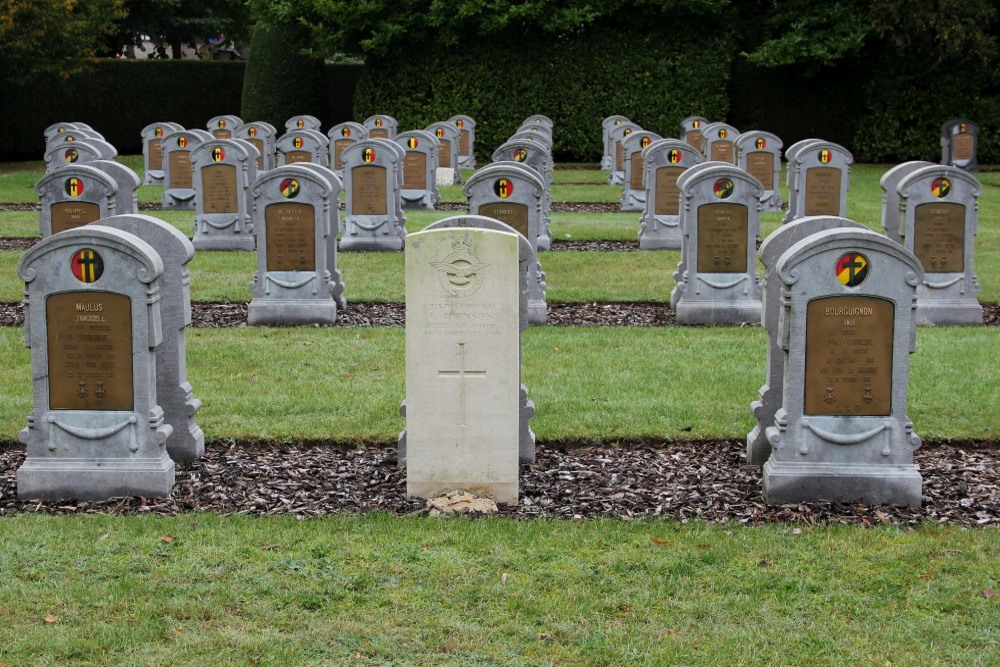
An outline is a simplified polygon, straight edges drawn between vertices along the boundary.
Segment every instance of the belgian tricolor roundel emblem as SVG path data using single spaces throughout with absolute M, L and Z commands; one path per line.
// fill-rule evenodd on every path
M 75 253 L 71 260 L 71 269 L 74 276 L 83 283 L 92 283 L 97 281 L 103 273 L 104 268 L 102 259 L 98 253 L 92 249 L 82 249 Z
M 218 128 L 223 129 L 226 127 L 226 121 L 222 119 L 221 118 L 218 122 Z
M 252 138 L 256 137 L 257 133 L 257 129 L 252 127 L 248 129 L 248 136 Z
M 836 265 L 836 274 L 839 282 L 848 287 L 855 287 L 861 284 L 866 278 L 869 271 L 869 262 L 865 256 L 856 252 L 850 252 L 841 256 Z
M 623 135 L 626 136 L 630 135 L 632 133 L 632 129 L 628 128 L 624 131 Z
M 962 123 L 958 126 L 959 132 L 963 133 L 967 132 L 968 127 L 966 123 Z
M 640 144 L 642 148 L 645 148 L 649 146 L 651 142 L 651 140 L 649 137 L 645 137 L 641 139 Z
M 671 149 L 668 153 L 668 161 L 672 164 L 676 164 L 680 162 L 682 158 L 682 154 L 680 150 L 676 149 Z
M 301 128 L 305 127 L 305 121 L 301 119 L 298 119 L 296 123 L 296 127 Z
M 220 162 L 224 160 L 225 156 L 225 150 L 221 147 L 215 147 L 211 149 L 211 157 L 214 162 Z
M 347 138 L 351 136 L 351 131 L 349 127 L 343 127 L 341 131 L 341 133 L 342 137 Z
M 74 137 L 75 136 L 69 135 L 65 137 L 65 141 L 69 142 L 74 141 L 76 141 L 76 138 Z
M 947 196 L 950 192 L 951 186 L 950 180 L 946 178 L 941 177 L 933 180 L 931 186 L 931 191 L 934 196 L 940 198 Z
M 280 186 L 280 192 L 283 197 L 291 199 L 296 197 L 299 193 L 300 189 L 300 184 L 296 179 L 290 178 L 286 178 L 281 181 Z
M 85 190 L 83 181 L 75 177 L 71 177 L 66 180 L 65 185 L 65 190 L 68 195 L 73 198 L 80 197 Z
M 374 123 L 375 127 L 379 127 L 379 128 L 383 126 L 383 121 L 380 117 L 374 121 Z
M 720 129 L 718 132 L 718 137 L 721 139 L 726 139 L 728 135 L 728 131 L 725 129 Z
M 154 129 L 154 136 L 160 139 L 163 135 L 163 129 L 160 127 L 158 127 Z
M 523 162 L 527 159 L 528 155 L 527 149 L 519 148 L 514 150 L 513 156 L 513 160 L 517 162 Z
M 64 158 L 67 163 L 74 163 L 78 161 L 79 155 L 78 151 L 75 149 L 69 149 L 65 151 Z
M 464 126 L 464 121 L 460 119 L 456 120 L 456 126 L 459 128 L 463 128 Z
M 763 138 L 757 138 L 755 141 L 755 147 L 760 150 L 765 148 L 767 144 L 766 140 Z
M 701 125 L 701 122 L 697 120 L 694 120 L 692 124 L 693 129 L 699 129 Z
M 614 123 L 614 125 L 620 125 L 622 122 L 622 120 L 618 119 L 616 119 Z
M 365 148 L 362 152 L 362 156 L 363 162 L 367 163 L 371 163 L 375 161 L 376 157 L 376 153 L 373 148 Z
M 714 183 L 713 190 L 716 197 L 723 199 L 730 197 L 734 190 L 734 184 L 732 180 L 728 178 L 720 178 Z
M 292 143 L 294 148 L 298 149 L 302 148 L 302 147 L 304 143 L 303 139 L 300 137 L 294 137 Z
M 501 178 L 494 182 L 493 190 L 498 197 L 505 199 L 509 197 L 513 194 L 514 188 L 513 184 L 509 179 Z
M 180 136 L 182 137 L 178 137 L 177 142 L 176 142 L 178 147 L 183 148 L 187 147 L 188 141 L 187 137 Z
M 60 127 L 57 129 L 57 133 L 61 133 L 65 132 L 65 128 L 64 127 Z
M 444 132 L 443 128 L 437 128 L 435 132 L 436 136 L 439 138 L 443 138 L 445 133 Z
M 415 137 L 409 137 L 407 140 L 407 144 L 408 148 L 412 149 L 416 149 L 419 144 L 419 140 Z
M 819 160 L 821 164 L 828 164 L 832 159 L 832 154 L 830 150 L 826 149 L 822 149 L 819 153 Z

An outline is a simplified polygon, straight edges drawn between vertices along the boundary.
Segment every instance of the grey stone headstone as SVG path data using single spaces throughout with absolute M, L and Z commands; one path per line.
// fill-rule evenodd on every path
M 551 188 L 554 165 L 550 151 L 541 142 L 519 139 L 512 139 L 504 143 L 493 154 L 491 159 L 495 162 L 515 162 L 523 164 L 535 170 L 545 186 L 542 202 L 542 224 L 538 230 L 537 251 L 546 251 L 550 249 L 552 241 L 550 211 L 552 207 Z
M 147 125 L 141 132 L 143 144 L 144 172 L 142 184 L 147 185 L 164 185 L 163 151 L 162 141 L 165 136 L 171 133 L 184 130 L 184 127 L 179 124 L 171 122 L 158 122 Z
M 676 285 L 671 295 L 671 304 L 676 310 L 678 323 L 726 324 L 761 321 L 761 287 L 756 274 L 756 240 L 760 231 L 760 198 L 764 190 L 757 180 L 736 166 L 718 162 L 707 162 L 688 170 L 678 178 L 678 184 L 681 194 L 681 227 L 684 237 L 681 260 L 674 274 Z
M 462 317 L 460 313 L 468 308 L 457 308 L 450 311 L 438 312 L 432 318 L 437 322 L 423 334 L 431 337 L 444 336 L 467 335 L 474 339 L 479 337 L 478 330 L 489 329 L 488 323 L 477 321 L 478 316 Z M 528 389 L 521 382 L 518 394 L 518 462 L 531 464 L 535 459 L 535 436 L 530 426 L 530 420 L 535 412 L 535 403 L 528 398 Z M 533 258 L 529 243 L 522 236 L 517 243 L 517 269 L 514 279 L 517 285 L 517 300 L 518 358 L 520 358 L 520 336 L 528 326 L 526 274 Z M 442 229 L 471 229 L 512 232 L 512 228 L 494 219 L 471 215 L 451 217 L 429 225 L 424 232 Z M 399 466 L 407 463 L 407 431 L 403 430 L 399 438 Z M 415 312 L 419 309 L 425 318 L 430 318 L 429 311 L 410 299 L 410 288 L 417 286 L 408 280 L 407 305 Z M 437 275 L 437 280 L 461 282 L 459 275 L 449 276 L 446 267 L 436 267 L 444 272 Z M 465 297 L 448 292 L 445 303 Z M 499 316 L 499 308 L 488 308 L 497 314 L 493 317 L 484 317 L 491 322 Z M 407 401 L 404 401 L 399 413 L 407 417 Z M 425 282 L 431 282 L 430 290 L 441 296 L 433 286 L 433 282 L 425 277 Z M 455 323 L 455 328 L 441 329 L 447 323 Z M 459 266 L 464 270 L 466 262 L 460 262 Z M 520 361 L 518 361 L 518 376 L 520 379 Z M 440 281 L 442 288 L 446 283 Z
M 921 261 L 924 270 L 922 282 L 917 287 L 916 321 L 920 324 L 953 325 L 983 325 L 983 310 L 978 301 L 980 286 L 973 270 L 974 241 L 978 230 L 978 197 L 983 189 L 973 176 L 958 168 L 939 165 L 916 169 L 902 178 L 897 186 L 901 243 Z
M 461 178 L 458 166 L 459 131 L 452 123 L 444 122 L 435 122 L 424 129 L 435 136 L 438 141 L 438 167 L 436 177 L 439 185 L 452 185 L 461 183 Z
M 236 133 L 239 127 L 243 125 L 243 120 L 237 116 L 233 115 L 221 115 L 211 118 L 205 126 L 215 139 L 229 139 L 236 138 Z
M 25 283 L 25 343 L 31 350 L 33 409 L 19 439 L 28 447 L 25 462 L 17 471 L 18 496 L 23 499 L 106 499 L 118 496 L 162 497 L 169 495 L 174 482 L 174 465 L 164 445 L 172 430 L 157 402 L 155 351 L 162 339 L 160 324 L 160 278 L 165 268 L 156 250 L 136 236 L 110 228 L 89 225 L 50 236 L 27 251 L 18 265 L 18 274 Z
M 341 251 L 401 251 L 406 232 L 399 217 L 401 213 L 401 201 L 399 183 L 399 167 L 403 152 L 394 143 L 379 139 L 363 139 L 353 143 L 342 154 L 344 168 L 345 214 L 344 232 L 339 247 Z
M 764 271 L 764 286 L 762 318 L 761 322 L 768 334 L 768 342 L 766 380 L 758 392 L 759 398 L 749 405 L 756 419 L 756 425 L 747 437 L 747 462 L 753 465 L 763 465 L 771 453 L 771 446 L 765 435 L 765 429 L 774 423 L 774 417 L 781 405 L 783 388 L 784 354 L 779 337 L 778 319 L 781 302 L 781 282 L 773 273 L 778 259 L 786 250 L 799 241 L 811 235 L 831 229 L 848 228 L 867 229 L 862 225 L 845 218 L 829 216 L 811 216 L 798 219 L 780 227 L 765 239 L 758 252 Z
M 737 157 L 736 142 L 740 135 L 740 131 L 731 125 L 721 122 L 715 122 L 702 126 L 702 151 L 706 161 L 719 161 L 737 165 Z
M 499 220 L 517 231 L 529 242 L 534 258 L 527 271 L 527 308 L 529 322 L 544 324 L 547 319 L 546 289 L 545 274 L 538 259 L 537 243 L 543 219 L 544 184 L 538 173 L 524 164 L 513 162 L 495 162 L 477 171 L 466 184 L 464 192 L 469 202 L 470 214 Z
M 645 171 L 644 181 L 646 188 L 644 211 L 640 223 L 639 239 L 640 249 L 647 250 L 670 249 L 681 249 L 683 242 L 683 236 L 680 226 L 680 191 L 677 185 L 678 178 L 689 168 L 700 164 L 703 160 L 702 154 L 688 143 L 674 139 L 662 139 L 651 144 L 641 152 Z
M 763 495 L 768 503 L 794 503 L 819 500 L 919 506 L 922 480 L 913 461 L 913 452 L 921 444 L 907 415 L 909 356 L 915 349 L 915 296 L 923 272 L 918 260 L 902 246 L 879 234 L 863 229 L 834 229 L 807 236 L 782 253 L 771 275 L 781 283 L 777 336 L 784 355 L 783 397 L 781 405 L 764 434 L 773 449 L 763 469 Z
M 86 129 L 86 125 L 75 122 L 58 122 L 47 127 L 44 131 L 44 136 L 46 143 L 48 143 L 55 139 L 60 135 L 70 130 Z
M 614 154 L 610 136 L 613 128 L 624 123 L 633 124 L 627 117 L 620 115 L 613 115 L 606 118 L 602 121 L 602 142 L 603 148 L 600 168 L 605 171 L 612 171 Z
M 261 175 L 252 187 L 254 227 L 257 243 L 258 268 L 252 284 L 253 297 L 249 305 L 248 320 L 250 325 L 272 324 L 283 325 L 316 324 L 334 324 L 338 307 L 333 295 L 336 278 L 336 225 L 338 202 L 341 184 L 333 172 L 321 166 L 309 164 L 294 164 L 276 168 Z
M 376 138 L 392 140 L 396 140 L 398 129 L 398 123 L 396 119 L 387 115 L 377 114 L 366 118 L 363 124 L 367 131 L 368 138 Z
M 881 220 L 884 234 L 898 243 L 901 243 L 899 208 L 899 198 L 896 188 L 903 177 L 920 168 L 934 165 L 934 163 L 925 161 L 910 161 L 898 165 L 888 170 L 880 180 L 880 185 L 883 191 Z
M 611 158 L 611 166 L 609 172 L 608 185 L 624 185 L 624 156 L 622 142 L 627 136 L 635 132 L 641 131 L 643 128 L 633 123 L 622 123 L 611 128 L 609 135 Z
M 314 116 L 304 114 L 294 116 L 286 120 L 284 128 L 288 132 L 303 129 L 308 129 L 321 131 L 321 121 Z
M 680 126 L 680 139 L 704 155 L 703 148 L 704 143 L 703 136 L 703 128 L 711 122 L 707 119 L 700 116 L 690 116 L 681 121 Z
M 847 209 L 847 199 L 850 183 L 850 166 L 853 162 L 853 155 L 840 145 L 823 141 L 804 144 L 793 156 L 789 156 L 788 169 L 791 173 L 794 169 L 794 190 L 789 189 L 789 212 L 785 219 L 786 222 L 799 217 L 817 215 L 845 216 Z
M 277 131 L 272 124 L 261 121 L 256 121 L 240 125 L 235 132 L 235 138 L 249 142 L 258 152 L 257 165 L 256 169 L 258 173 L 274 168 L 275 162 Z
M 191 161 L 194 171 L 194 182 L 196 210 L 193 244 L 197 250 L 254 250 L 254 241 L 248 189 L 256 178 L 256 165 L 258 154 L 253 146 L 241 140 L 214 139 L 200 144 L 191 154 Z
M 779 184 L 780 180 L 781 160 L 783 143 L 781 139 L 772 133 L 761 131 L 750 131 L 741 134 L 736 142 L 738 165 L 759 180 L 764 188 L 764 197 L 762 201 L 762 211 L 782 211 L 782 202 Z
M 645 208 L 646 192 L 644 179 L 645 173 L 642 152 L 654 142 L 663 139 L 660 135 L 647 131 L 638 131 L 631 134 L 622 140 L 624 175 L 623 191 L 620 196 L 619 210 L 625 212 L 641 211 Z
M 200 459 L 204 454 L 204 433 L 194 418 L 202 404 L 201 399 L 195 398 L 191 384 L 186 380 L 186 327 L 191 324 L 190 278 L 188 264 L 195 254 L 194 246 L 177 228 L 157 218 L 145 215 L 116 215 L 90 224 L 113 228 L 132 234 L 155 248 L 164 265 L 164 272 L 160 280 L 161 293 L 160 312 L 163 340 L 156 350 L 156 378 L 157 400 L 164 412 L 164 420 L 173 429 L 166 443 L 167 454 L 175 461 L 191 462 Z
M 40 199 L 39 231 L 43 238 L 81 226 L 116 213 L 118 183 L 114 178 L 103 171 L 88 164 L 80 164 L 63 167 L 45 175 L 35 184 L 35 191 Z
M 361 124 L 351 121 L 347 121 L 334 126 L 328 132 L 330 156 L 330 166 L 339 177 L 343 179 L 342 153 L 353 143 L 367 138 L 367 129 Z
M 338 265 L 338 236 L 343 232 L 338 192 L 325 210 L 329 227 L 332 231 L 327 240 L 326 260 L 329 271 L 328 285 L 332 297 L 336 303 L 339 311 L 346 310 L 348 305 L 344 290 L 343 274 Z M 300 163 L 300 165 L 317 174 L 319 178 L 323 179 L 342 190 L 342 180 L 328 167 L 312 163 Z
M 280 166 L 306 162 L 328 166 L 329 139 L 319 131 L 306 129 L 288 131 L 276 140 L 277 157 L 276 164 Z
M 183 130 L 171 133 L 165 136 L 161 143 L 163 151 L 164 190 L 161 201 L 163 209 L 180 210 L 192 210 L 196 209 L 194 182 L 194 171 L 191 159 L 192 153 L 202 142 L 213 139 L 207 132 Z
M 475 137 L 476 121 L 469 116 L 460 114 L 451 117 L 447 121 L 456 127 L 459 132 L 459 136 L 458 167 L 466 169 L 476 169 L 475 146 Z
M 979 171 L 978 156 L 978 143 L 979 127 L 977 123 L 967 119 L 952 119 L 941 125 L 941 132 L 942 164 L 959 168 L 969 172 L 975 172 Z
M 534 124 L 543 126 L 551 131 L 554 127 L 554 123 L 552 119 L 542 114 L 535 114 L 530 116 L 529 116 L 523 121 L 523 125 Z
M 109 145 L 102 134 L 89 128 L 78 127 L 74 129 L 67 129 L 63 132 L 46 139 L 46 148 L 53 143 L 58 143 L 66 141 L 93 141 L 96 146 L 98 142 L 103 142 L 102 153 L 107 159 L 112 159 L 117 156 L 116 152 L 109 156 L 107 152 Z M 114 151 L 113 146 L 110 150 Z
M 69 165 L 87 164 L 97 160 L 104 160 L 104 151 L 84 140 L 64 142 L 56 141 L 48 144 L 44 157 L 47 173 L 51 172 Z
M 401 193 L 404 209 L 425 209 L 432 210 L 439 200 L 436 178 L 438 159 L 438 140 L 433 134 L 420 130 L 413 130 L 397 134 L 394 140 L 406 153 L 402 166 L 403 178 Z
M 551 135 L 543 126 L 539 125 L 537 126 L 528 126 L 520 129 L 508 138 L 508 141 L 515 140 L 524 140 L 534 142 L 539 142 L 544 146 L 545 150 L 551 153 L 553 145 L 553 140 Z
M 137 190 L 140 185 L 140 180 L 137 174 L 128 167 L 120 163 L 106 160 L 96 160 L 86 165 L 99 169 L 113 178 L 117 185 L 115 215 L 129 215 L 138 213 Z
M 788 200 L 788 209 L 783 219 L 782 223 L 787 223 L 803 215 L 796 210 L 798 203 L 795 194 L 798 189 L 798 176 L 796 164 L 794 160 L 798 153 L 813 143 L 820 143 L 824 140 L 815 138 L 808 138 L 799 141 L 789 147 L 785 153 L 785 158 L 787 166 L 786 177 L 786 184 L 789 195 Z

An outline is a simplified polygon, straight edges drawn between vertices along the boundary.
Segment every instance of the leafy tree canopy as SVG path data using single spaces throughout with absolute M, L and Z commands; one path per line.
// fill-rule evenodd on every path
M 166 46 L 172 47 L 174 57 L 179 58 L 181 45 L 194 45 L 196 41 L 224 35 L 228 42 L 241 41 L 249 37 L 250 25 L 249 11 L 243 0 L 122 0 L 126 15 L 116 20 L 116 32 L 106 41 L 108 53 L 116 53 L 129 46 L 138 46 L 147 38 L 155 45 L 157 57 L 167 57 Z

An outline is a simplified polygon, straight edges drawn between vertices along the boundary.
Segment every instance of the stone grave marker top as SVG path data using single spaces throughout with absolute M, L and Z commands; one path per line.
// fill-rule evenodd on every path
M 64 167 L 44 175 L 36 184 L 35 191 L 40 199 L 39 231 L 43 238 L 85 225 L 100 218 L 116 214 L 118 184 L 115 178 L 100 169 L 89 164 L 77 164 Z
M 303 129 L 321 130 L 321 121 L 314 116 L 305 114 L 294 116 L 285 121 L 285 127 L 286 132 Z

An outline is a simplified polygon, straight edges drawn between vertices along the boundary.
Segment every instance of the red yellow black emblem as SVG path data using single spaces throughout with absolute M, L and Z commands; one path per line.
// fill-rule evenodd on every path
M 682 159 L 682 154 L 680 150 L 676 149 L 671 149 L 668 153 L 667 159 L 671 164 L 675 164 L 679 163 Z
M 819 162 L 822 164 L 828 164 L 832 159 L 832 152 L 827 149 L 822 149 L 819 153 Z
M 380 117 L 374 121 L 375 128 L 376 127 L 382 127 L 383 125 L 383 121 Z
M 631 134 L 633 129 L 627 128 L 623 133 L 624 136 L 627 136 Z
M 220 162 L 224 160 L 225 156 L 225 150 L 221 147 L 214 147 L 211 151 L 211 157 L 214 162 Z
M 182 136 L 177 138 L 177 146 L 181 148 L 182 148 L 186 147 L 188 143 L 188 138 Z
M 963 133 L 967 132 L 968 127 L 966 123 L 962 123 L 958 126 L 959 132 Z
M 158 138 L 162 137 L 163 135 L 163 129 L 159 127 L 158 127 L 154 129 L 154 136 Z
M 376 157 L 376 153 L 373 148 L 365 148 L 362 152 L 362 156 L 363 162 L 367 163 L 371 163 L 375 161 Z
M 693 120 L 692 127 L 695 129 L 699 129 L 701 125 L 701 122 L 697 120 L 695 120 L 694 122 Z
M 74 137 L 75 136 L 69 135 L 65 137 L 65 141 L 69 142 L 74 141 L 76 141 L 76 138 Z
M 82 196 L 85 188 L 83 181 L 75 177 L 71 177 L 66 180 L 65 185 L 65 190 L 68 196 L 76 198 Z
M 726 139 L 728 135 L 728 131 L 725 129 L 720 129 L 718 132 L 718 137 L 721 139 Z
M 296 123 L 296 127 L 301 128 L 305 127 L 305 121 L 301 119 L 298 119 Z
M 501 178 L 494 182 L 493 190 L 498 197 L 505 199 L 511 196 L 514 191 L 514 185 L 509 179 Z
M 438 138 L 443 138 L 445 133 L 444 132 L 443 128 L 437 128 L 435 133 Z
M 296 179 L 290 178 L 286 178 L 281 181 L 280 186 L 280 192 L 283 197 L 291 199 L 296 197 L 300 191 L 300 184 Z
M 642 148 L 645 148 L 649 146 L 651 142 L 651 140 L 649 137 L 645 137 L 640 140 L 640 144 Z
M 464 121 L 460 119 L 456 120 L 456 126 L 459 128 L 463 128 L 464 126 Z
M 79 155 L 78 151 L 75 149 L 69 149 L 65 151 L 64 158 L 67 163 L 74 163 L 78 161 Z
M 223 130 L 226 126 L 226 122 L 223 118 L 218 121 L 218 127 Z
M 341 131 L 341 133 L 342 137 L 347 138 L 351 136 L 351 131 L 349 127 L 343 127 Z
M 942 198 L 946 196 L 950 193 L 951 185 L 950 180 L 943 177 L 933 179 L 931 186 L 931 192 L 935 197 Z
M 294 148 L 298 149 L 303 147 L 304 141 L 301 137 L 294 137 L 292 143 Z
M 75 253 L 71 260 L 71 269 L 74 276 L 83 283 L 92 283 L 97 281 L 103 273 L 103 260 L 97 252 L 91 249 L 82 249 Z
M 513 160 L 517 162 L 523 162 L 528 158 L 528 153 L 526 149 L 520 148 L 516 148 L 513 154 Z
M 419 140 L 415 137 L 409 137 L 407 140 L 407 146 L 411 149 L 417 148 L 419 144 Z
M 723 199 L 730 197 L 734 190 L 734 184 L 732 180 L 728 178 L 720 178 L 714 183 L 713 190 L 716 197 Z
M 839 282 L 848 287 L 855 287 L 861 284 L 867 277 L 869 270 L 869 262 L 865 256 L 856 252 L 850 252 L 841 256 L 836 265 L 836 274 Z
M 755 147 L 758 149 L 762 149 L 766 148 L 767 143 L 765 139 L 763 138 L 757 138 L 755 141 Z
M 622 122 L 622 120 L 618 119 L 616 119 L 614 123 L 614 125 L 620 125 Z
M 252 127 L 248 129 L 248 136 L 252 138 L 257 136 L 257 129 Z

